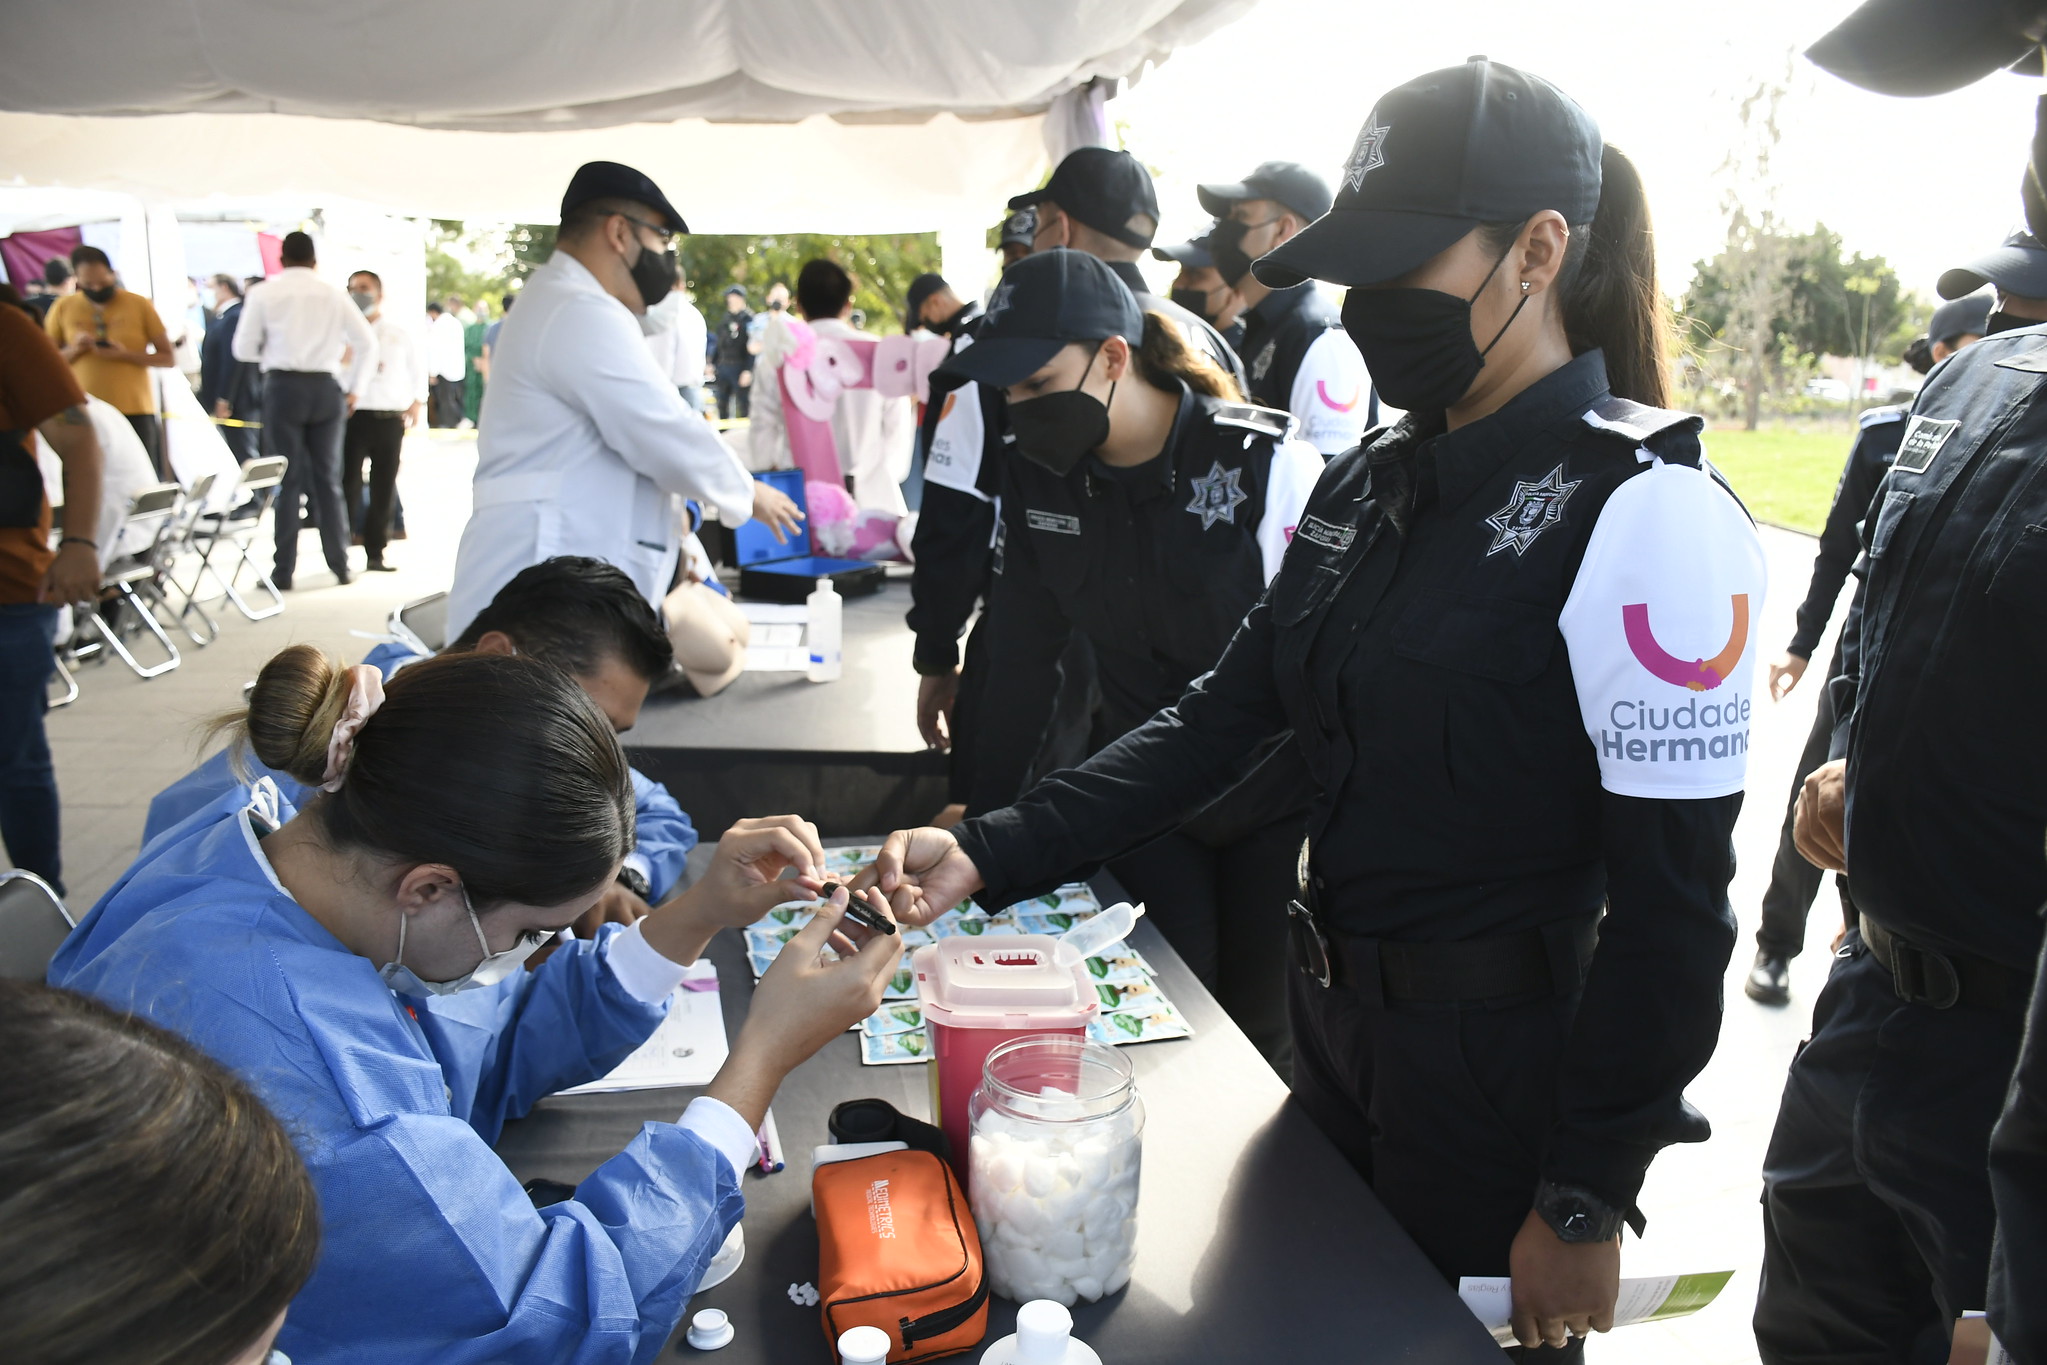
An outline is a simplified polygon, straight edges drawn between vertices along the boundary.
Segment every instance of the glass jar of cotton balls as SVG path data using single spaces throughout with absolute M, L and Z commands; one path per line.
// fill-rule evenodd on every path
M 1144 1112 L 1127 1057 L 1113 1047 L 1070 1035 L 1025 1035 L 994 1048 L 986 1059 L 982 1081 L 970 1100 L 969 1196 L 980 1234 L 989 1282 L 994 1292 L 1019 1303 L 1046 1298 L 1068 1306 L 1114 1293 L 1128 1283 L 1134 1258 L 1138 1185 Z

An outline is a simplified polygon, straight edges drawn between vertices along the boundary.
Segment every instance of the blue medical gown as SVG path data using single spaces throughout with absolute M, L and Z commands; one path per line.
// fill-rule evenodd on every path
M 688 856 L 700 839 L 691 821 L 665 787 L 634 769 L 630 771 L 635 797 L 635 847 L 626 860 L 648 879 L 654 904 L 668 898 L 680 881 Z M 311 793 L 295 779 L 260 762 L 250 753 L 242 761 L 250 776 L 247 782 L 237 776 L 225 749 L 159 792 L 151 801 L 142 838 L 145 846 L 166 830 L 216 802 L 223 794 L 269 776 L 292 806 L 302 805 Z M 379 668 L 387 679 L 404 666 L 421 658 L 400 646 L 384 642 L 370 651 L 363 661 Z
M 490 1145 L 504 1124 L 548 1093 L 604 1075 L 650 1034 L 667 1009 L 633 999 L 603 961 L 619 929 L 609 925 L 598 940 L 565 943 L 536 970 L 487 989 L 424 1000 L 394 995 L 369 961 L 349 951 L 275 883 L 238 790 L 156 840 L 72 934 L 54 960 L 48 978 L 181 1032 L 249 1082 L 294 1135 L 320 1197 L 323 1245 L 316 1273 L 294 1301 L 277 1346 L 300 1365 L 650 1362 L 744 1207 L 735 1172 L 708 1141 L 674 1124 L 653 1122 L 580 1185 L 574 1198 L 538 1210 Z

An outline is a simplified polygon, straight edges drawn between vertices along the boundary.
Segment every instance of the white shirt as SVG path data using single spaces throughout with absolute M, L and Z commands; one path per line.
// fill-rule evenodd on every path
M 702 417 L 686 408 L 670 379 L 656 365 L 636 317 L 567 252 L 558 252 L 531 276 L 499 334 L 479 422 L 473 511 L 460 543 L 448 610 L 448 630 L 452 639 L 518 571 L 553 555 L 572 554 L 601 558 L 623 569 L 652 603 L 658 604 L 669 587 L 679 551 L 681 519 L 678 497 L 694 497 L 715 508 L 728 527 L 750 520 L 755 484 L 737 457 Z
M 248 289 L 231 347 L 236 360 L 258 363 L 262 371 L 329 372 L 359 400 L 375 367 L 377 342 L 371 327 L 344 291 L 322 280 L 311 267 L 293 266 Z
M 409 328 L 382 311 L 370 324 L 379 344 L 375 369 L 357 403 L 357 410 L 403 413 L 417 402 L 424 402 L 428 393 L 428 377 L 421 344 Z
M 1365 428 L 1370 408 L 1370 379 L 1358 348 L 1341 329 L 1331 327 L 1309 345 L 1297 370 L 1288 405 L 1299 424 L 1298 435 L 1326 456 L 1341 453 L 1356 445 Z
M 702 314 L 679 289 L 670 292 L 650 313 L 672 320 L 666 328 L 646 335 L 646 343 L 659 368 L 677 388 L 697 388 L 702 386 L 708 328 Z
M 430 319 L 427 331 L 427 362 L 433 377 L 446 380 L 462 380 L 466 373 L 466 352 L 463 323 L 454 315 L 444 312 Z

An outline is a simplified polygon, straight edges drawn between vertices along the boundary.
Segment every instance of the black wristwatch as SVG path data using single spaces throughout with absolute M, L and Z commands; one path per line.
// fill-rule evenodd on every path
M 1560 1185 L 1545 1181 L 1538 1187 L 1534 1209 L 1562 1242 L 1575 1244 L 1611 1241 L 1619 1235 L 1626 1219 L 1626 1210 L 1616 1209 L 1591 1191 L 1581 1187 Z
M 652 892 L 650 884 L 645 876 L 633 866 L 622 866 L 616 877 L 617 882 L 645 902 L 652 903 Z

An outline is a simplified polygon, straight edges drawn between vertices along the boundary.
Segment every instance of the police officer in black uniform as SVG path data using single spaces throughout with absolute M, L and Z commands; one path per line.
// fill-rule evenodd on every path
M 1813 1035 L 1794 1060 L 1764 1167 L 1765 1261 L 1754 1321 L 1763 1361 L 1946 1361 L 1955 1319 L 1987 1303 L 2000 1336 L 2031 1321 L 2031 1342 L 2007 1341 L 2026 1360 L 2047 1358 L 2036 1311 L 2047 1276 L 2041 1253 L 2038 1151 L 2011 1162 L 1991 1151 L 1993 1125 L 2009 1100 L 2016 1118 L 1997 1145 L 2026 1134 L 2040 1094 L 2038 1073 L 2014 1073 L 2043 939 L 2039 911 L 2047 899 L 2047 716 L 2040 707 L 2047 638 L 2047 329 L 2008 323 L 2047 318 L 2047 300 L 2000 289 L 1985 337 L 1936 369 L 1914 404 L 1895 459 L 1865 524 L 1860 631 L 1834 687 L 1841 717 L 1832 760 L 1808 778 L 1796 823 L 1798 845 L 1816 864 L 1850 873 L 1856 917 L 1815 1011 Z M 1956 88 L 2013 63 L 2037 58 L 2047 5 L 1989 0 L 1889 1 L 1860 10 L 1809 52 L 1816 63 L 1870 89 L 1917 96 Z M 2046 136 L 2037 136 L 2022 193 L 2034 232 L 2047 231 Z M 1990 1283 L 1994 1222 L 2008 1227 L 2006 1287 Z M 2011 1184 L 1993 1202 L 1991 1162 Z
M 1059 659 L 1077 635 L 1091 646 L 1101 698 L 1089 752 L 1141 724 L 1211 666 L 1274 572 L 1323 462 L 1311 446 L 1289 438 L 1286 415 L 1239 403 L 1233 381 L 1156 316 L 1147 317 L 1109 266 L 1085 253 L 1056 249 L 1035 254 L 1006 273 L 974 345 L 958 351 L 942 369 L 1007 395 L 1014 450 L 1004 464 L 987 662 L 969 815 L 1008 805 L 1025 789 L 1052 710 Z M 1287 1063 L 1283 906 L 1293 884 L 1308 794 L 1296 750 L 1276 744 L 1254 776 L 1191 825 L 1117 861 L 1115 872 L 1255 1044 L 1283 1071 Z
M 998 246 L 1004 270 L 1030 253 L 1037 226 L 1037 216 L 1034 208 L 1025 208 L 1012 211 L 1005 218 L 998 231 Z
M 1064 246 L 1101 258 L 1134 295 L 1142 311 L 1170 317 L 1191 344 L 1231 374 L 1242 392 L 1247 385 L 1241 361 L 1214 326 L 1187 309 L 1152 293 L 1136 263 L 1155 236 L 1159 215 L 1155 190 L 1149 171 L 1131 153 L 1099 147 L 1082 147 L 1064 158 L 1043 187 L 1011 198 L 1009 208 L 1035 210 L 1034 252 Z
M 1254 402 L 1294 413 L 1302 437 L 1327 455 L 1355 446 L 1365 429 L 1378 423 L 1377 401 L 1358 350 L 1345 335 L 1337 309 L 1309 279 L 1280 289 L 1265 285 L 1250 272 L 1253 257 L 1270 253 L 1329 210 L 1332 194 L 1323 178 L 1298 163 L 1268 160 L 1239 182 L 1201 184 L 1196 190 L 1203 208 L 1219 219 L 1210 236 L 1210 253 L 1222 281 L 1236 294 L 1246 329 L 1241 346 Z
M 1621 1233 L 1656 1150 L 1709 1132 L 1682 1092 L 1713 1052 L 1734 923 L 1726 898 L 1747 737 L 1763 559 L 1751 522 L 1701 460 L 1698 418 L 1662 410 L 1664 337 L 1640 179 L 1576 104 L 1541 79 L 1480 58 L 1404 85 L 1381 98 L 1355 144 L 1334 210 L 1257 267 L 1276 288 L 1311 276 L 1351 285 L 1343 321 L 1402 422 L 1328 464 L 1269 592 L 1250 611 L 1215 668 L 1164 713 L 1009 806 L 943 831 L 892 834 L 872 871 L 903 916 L 925 922 L 967 893 L 999 906 L 1172 829 L 1227 789 L 1274 736 L 1293 732 L 1315 787 L 1290 979 L 1295 1095 L 1446 1277 L 1512 1274 L 1516 1333 L 1542 1358 L 1576 1358 L 1574 1335 L 1612 1324 Z
M 1904 431 L 1910 405 L 1892 405 L 1865 410 L 1824 526 L 1806 595 L 1797 612 L 1793 639 L 1768 669 L 1768 686 L 1774 701 L 1788 695 L 1803 677 L 1860 549 L 1860 530 L 1878 483 L 1889 467 Z M 1789 1002 L 1789 961 L 1803 950 L 1807 914 L 1825 873 L 1798 853 L 1793 838 L 1794 817 L 1805 777 L 1827 760 L 1837 719 L 1825 681 L 1841 672 L 1842 646 L 1851 633 L 1845 628 L 1822 680 L 1814 722 L 1794 773 L 1769 886 L 1763 896 L 1756 957 L 1743 988 L 1751 1000 L 1779 1006 Z M 1988 294 L 1954 299 L 1934 311 L 1926 341 L 1926 363 L 1921 373 L 1983 335 L 1991 302 Z M 2036 266 L 2047 285 L 2047 252 L 2041 252 Z M 1845 903 L 1848 893 L 1846 878 L 1836 877 Z M 1942 276 L 1944 286 L 1957 271 Z
M 1223 280 L 1215 266 L 1211 250 L 1212 225 L 1210 231 L 1175 246 L 1152 248 L 1153 258 L 1177 264 L 1179 272 L 1169 286 L 1168 298 L 1216 327 L 1230 347 L 1241 354 L 1245 325 L 1241 315 L 1241 300 Z

